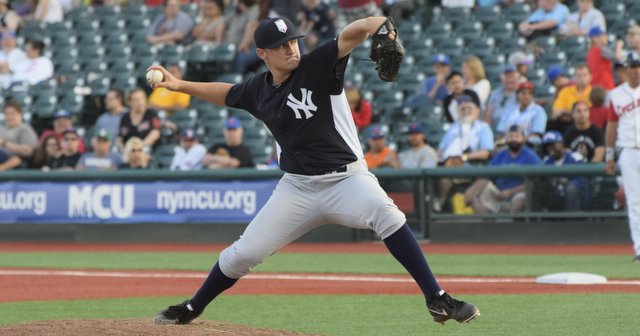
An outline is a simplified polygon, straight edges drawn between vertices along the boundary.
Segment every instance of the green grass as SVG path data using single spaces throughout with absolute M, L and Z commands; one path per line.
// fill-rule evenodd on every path
M 533 335 L 564 335 L 568 336 L 601 335 L 634 335 L 638 333 L 637 322 L 637 312 L 640 308 L 640 300 L 638 294 L 565 294 L 561 295 L 496 295 L 486 296 L 470 295 L 458 297 L 474 303 L 481 309 L 481 316 L 470 324 L 461 326 L 450 321 L 444 326 L 432 323 L 421 296 L 221 296 L 205 311 L 202 318 L 257 327 L 330 335 Z M 32 320 L 93 318 L 125 318 L 148 317 L 151 324 L 151 318 L 158 310 L 181 301 L 184 297 L 166 297 L 162 298 L 138 298 L 118 299 L 0 303 L 0 326 Z
M 581 272 L 598 274 L 611 278 L 640 278 L 639 268 L 633 265 L 629 256 L 519 255 L 445 255 L 433 254 L 426 257 L 434 273 L 441 275 L 497 276 L 536 276 L 561 272 Z M 46 253 L 0 253 L 0 267 L 64 268 L 69 269 L 99 269 L 186 270 L 209 271 L 217 259 L 219 254 L 211 253 L 75 253 L 50 252 Z M 407 274 L 401 265 L 389 254 L 284 254 L 276 254 L 254 269 L 255 272 L 349 273 L 358 274 L 362 273 L 381 274 Z

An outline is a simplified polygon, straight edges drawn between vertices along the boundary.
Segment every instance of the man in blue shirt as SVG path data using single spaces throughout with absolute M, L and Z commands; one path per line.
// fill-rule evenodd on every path
M 539 36 L 550 36 L 552 33 L 557 31 L 560 26 L 564 24 L 570 14 L 568 7 L 557 0 L 538 0 L 539 6 L 527 19 L 519 24 L 519 32 L 530 41 Z
M 534 87 L 532 83 L 528 82 L 524 82 L 519 84 L 516 95 L 519 105 L 516 105 L 505 111 L 496 129 L 500 134 L 497 139 L 502 139 L 507 129 L 514 125 L 520 126 L 523 131 L 527 141 L 538 146 L 541 142 L 541 138 L 546 129 L 547 119 L 547 115 L 544 109 L 533 101 L 533 95 Z
M 489 96 L 483 120 L 494 129 L 496 129 L 504 113 L 510 108 L 517 105 L 516 91 L 518 87 L 519 79 L 519 74 L 515 66 L 511 64 L 507 64 L 504 68 L 501 78 L 503 85 L 493 90 Z
M 451 68 L 450 63 L 450 59 L 446 54 L 438 53 L 432 57 L 433 69 L 435 75 L 428 78 L 424 81 L 422 88 L 420 92 L 412 95 L 406 99 L 404 105 L 416 109 L 425 104 L 433 104 L 442 105 L 444 99 L 449 93 L 446 87 L 446 79 L 449 74 Z
M 472 207 L 476 214 L 504 212 L 523 212 L 526 200 L 524 180 L 521 178 L 508 177 L 510 178 L 497 178 L 494 183 L 487 179 L 483 178 L 476 181 L 465 193 L 465 204 Z M 516 125 L 511 126 L 507 134 L 507 144 L 509 148 L 497 153 L 488 165 L 492 166 L 538 165 L 541 161 L 537 154 L 532 150 L 525 146 L 525 138 L 521 127 Z
M 556 177 L 542 183 L 542 188 L 539 190 L 542 195 L 541 200 L 542 206 L 552 211 L 579 211 L 586 203 L 588 195 L 588 182 L 586 178 L 582 177 L 569 178 L 563 177 Z M 573 164 L 580 164 L 584 163 L 584 159 L 580 154 L 573 152 L 566 152 L 564 146 L 563 138 L 560 132 L 556 131 L 548 131 L 543 138 L 543 142 L 545 151 L 548 155 L 543 158 L 543 165 L 554 165 L 559 166 Z

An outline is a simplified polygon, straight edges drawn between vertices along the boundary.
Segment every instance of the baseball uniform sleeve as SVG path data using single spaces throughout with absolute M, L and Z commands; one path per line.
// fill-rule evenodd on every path
M 613 102 L 611 102 L 607 116 L 607 121 L 611 121 L 616 122 L 619 120 L 618 116 L 615 112 L 613 105 Z
M 267 73 L 262 73 L 251 78 L 246 82 L 232 86 L 225 97 L 225 105 L 235 108 L 246 110 L 259 120 L 263 120 L 260 115 L 257 114 L 257 105 L 255 99 L 263 96 L 263 88 L 258 84 L 262 81 L 266 81 Z

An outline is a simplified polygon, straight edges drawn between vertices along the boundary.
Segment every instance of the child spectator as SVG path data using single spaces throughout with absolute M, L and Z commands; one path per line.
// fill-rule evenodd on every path
M 588 52 L 587 57 L 587 64 L 593 73 L 591 84 L 592 86 L 599 85 L 603 86 L 608 91 L 614 89 L 615 85 L 613 73 L 613 66 L 612 62 L 620 61 L 622 58 L 622 49 L 625 43 L 621 40 L 617 40 L 615 52 L 608 47 L 608 35 L 598 25 L 589 31 L 589 37 L 591 40 L 591 47 Z
M 591 103 L 591 107 L 589 108 L 590 114 L 589 121 L 604 131 L 607 121 L 607 114 L 609 110 L 608 108 L 604 106 L 606 100 L 607 94 L 606 90 L 601 86 L 594 86 L 589 94 L 589 99 Z

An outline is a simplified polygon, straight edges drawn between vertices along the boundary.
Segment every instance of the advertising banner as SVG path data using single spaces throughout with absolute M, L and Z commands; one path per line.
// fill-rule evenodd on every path
M 82 182 L 66 183 L 44 182 L 12 182 L 0 183 L 0 223 L 167 223 L 248 223 L 266 203 L 276 186 L 277 180 L 259 181 L 207 182 L 197 181 L 120 183 L 116 182 Z

